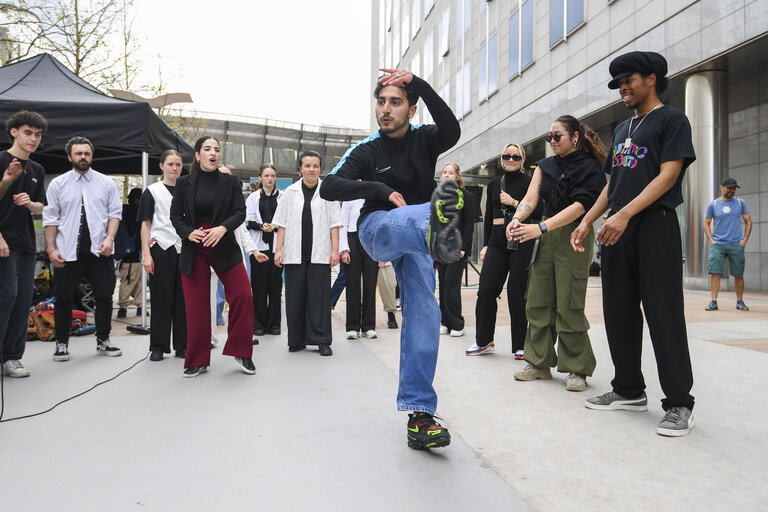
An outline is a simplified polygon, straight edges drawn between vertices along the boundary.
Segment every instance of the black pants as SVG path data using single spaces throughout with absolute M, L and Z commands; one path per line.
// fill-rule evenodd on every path
M 461 278 L 467 260 L 463 258 L 456 262 L 448 264 L 440 264 L 438 270 L 439 294 L 439 301 L 441 316 L 441 324 L 451 330 L 462 330 L 464 327 L 464 319 L 462 315 L 461 288 Z
M 523 350 L 528 324 L 525 312 L 526 303 L 525 299 L 528 277 L 528 268 L 534 246 L 534 242 L 520 243 L 516 251 L 490 245 L 488 246 L 480 275 L 476 306 L 476 344 L 481 347 L 486 346 L 494 340 L 497 311 L 497 299 L 501 293 L 506 279 L 507 285 L 507 299 L 510 318 L 510 335 L 512 351 Z
M 330 283 L 330 264 L 321 264 L 301 263 L 303 264 L 284 264 L 285 274 L 286 311 L 288 332 L 288 346 L 331 344 L 332 339 L 331 324 Z
M 171 332 L 173 336 L 173 349 L 178 350 L 186 350 L 187 340 L 187 328 L 185 304 L 181 276 L 179 268 L 179 255 L 173 246 L 164 250 L 157 243 L 149 249 L 154 263 L 154 274 L 149 274 L 149 283 L 152 301 L 152 315 L 150 321 L 150 350 L 159 350 L 169 354 L 171 350 Z
M 605 326 L 616 377 L 612 381 L 613 390 L 621 396 L 633 398 L 638 396 L 646 389 L 641 367 L 643 311 L 649 327 L 662 389 L 666 396 L 661 403 L 665 410 L 679 405 L 693 409 L 694 399 L 690 394 L 693 379 L 684 314 L 681 236 L 676 211 L 664 208 L 657 208 L 641 212 L 630 220 L 624 233 L 614 246 L 602 246 L 602 285 Z
M 111 329 L 112 299 L 116 282 L 114 257 L 95 256 L 91 253 L 79 256 L 77 260 L 66 262 L 63 268 L 55 268 L 54 275 L 56 298 L 54 313 L 56 339 L 60 342 L 68 342 L 72 321 L 72 310 L 76 292 L 84 276 L 92 288 L 95 300 L 95 323 L 97 339 L 108 340 Z
M 346 286 L 346 331 L 366 331 L 375 329 L 375 296 L 378 271 L 378 263 L 370 257 L 361 245 L 357 232 L 348 232 L 347 236 L 350 250 L 350 264 L 344 264 L 344 271 Z M 362 278 L 362 290 L 361 287 L 361 276 Z
M 251 284 L 253 300 L 254 318 L 254 329 L 260 329 L 268 332 L 273 329 L 280 329 L 281 322 L 282 269 L 274 265 L 274 253 L 270 251 L 260 251 L 270 258 L 266 261 L 260 264 L 251 254 L 250 258 L 251 268 Z

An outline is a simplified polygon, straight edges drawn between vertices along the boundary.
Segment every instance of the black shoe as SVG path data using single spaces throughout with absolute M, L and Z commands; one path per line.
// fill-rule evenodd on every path
M 333 352 L 330 345 L 326 344 L 323 344 L 319 345 L 319 354 L 322 356 L 330 356 L 334 353 Z
M 137 307 L 136 314 L 136 316 L 141 316 L 142 309 L 141 307 Z M 146 314 L 147 317 L 149 317 L 149 311 L 147 311 Z
M 259 343 L 259 339 L 254 336 L 252 340 L 253 345 L 258 345 Z
M 296 346 L 289 346 L 288 348 L 289 352 L 298 352 L 306 349 L 306 345 L 298 345 Z
M 64 342 L 56 341 L 56 349 L 53 357 L 54 361 L 68 361 L 70 357 L 68 350 L 68 342 Z
M 156 349 L 151 351 L 150 358 L 149 356 L 150 361 L 161 361 L 163 358 L 163 352 L 160 350 Z
M 254 328 L 253 333 L 254 336 L 261 336 L 265 335 L 265 330 L 260 328 Z
M 440 425 L 431 414 L 423 412 L 415 412 L 410 414 L 407 429 L 408 446 L 413 449 L 420 450 L 430 448 L 444 447 L 450 445 L 450 434 L 447 428 Z
M 183 350 L 175 350 L 175 357 L 185 359 L 186 355 L 186 349 L 181 349 Z
M 192 366 L 187 368 L 186 368 L 183 374 L 183 377 L 188 378 L 192 378 L 198 376 L 198 375 L 207 371 L 207 367 L 203 366 Z
M 126 308 L 119 308 L 117 314 L 117 318 L 126 318 L 127 312 Z
M 434 260 L 440 263 L 452 263 L 460 259 L 460 255 L 462 244 L 462 239 L 460 230 L 461 212 L 464 206 L 463 192 L 454 180 L 441 180 L 432 194 L 430 210 L 429 238 L 428 242 L 429 250 Z
M 110 356 L 114 357 L 123 355 L 121 349 L 112 345 L 110 339 L 108 338 L 105 340 L 101 340 L 97 338 L 97 353 L 100 355 Z
M 280 327 L 273 327 L 269 332 L 270 335 L 281 335 L 281 331 Z
M 245 358 L 235 357 L 234 359 L 236 363 L 241 369 L 245 373 L 253 376 L 256 372 L 255 366 L 251 358 Z
M 396 329 L 399 327 L 398 326 L 394 312 L 388 312 L 388 318 L 387 325 L 389 329 Z

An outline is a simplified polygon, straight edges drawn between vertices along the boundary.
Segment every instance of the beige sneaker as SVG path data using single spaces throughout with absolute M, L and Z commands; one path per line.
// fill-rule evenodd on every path
M 585 391 L 587 388 L 586 377 L 574 373 L 570 373 L 565 380 L 566 386 L 566 390 L 570 391 L 579 392 Z
M 529 363 L 527 363 L 524 369 L 514 374 L 514 378 L 519 381 L 531 381 L 540 379 L 544 380 L 548 379 L 552 379 L 551 372 L 549 368 L 538 368 Z

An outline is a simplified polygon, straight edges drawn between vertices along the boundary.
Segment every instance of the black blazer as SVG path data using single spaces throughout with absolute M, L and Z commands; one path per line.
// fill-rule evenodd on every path
M 213 249 L 214 261 L 219 270 L 225 270 L 242 261 L 242 253 L 233 233 L 245 220 L 246 208 L 240 182 L 235 176 L 219 173 L 215 193 L 217 200 L 214 205 L 213 218 L 213 226 L 223 226 L 227 228 L 226 234 Z M 197 228 L 195 208 L 195 200 L 198 181 L 198 172 L 178 178 L 170 210 L 170 219 L 177 233 L 183 241 L 179 265 L 181 271 L 187 275 L 191 275 L 194 261 L 196 244 L 189 240 L 189 234 Z

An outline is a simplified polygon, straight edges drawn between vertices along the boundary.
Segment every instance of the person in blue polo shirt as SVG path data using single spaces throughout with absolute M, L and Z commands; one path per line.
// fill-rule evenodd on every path
M 730 272 L 734 277 L 735 292 L 737 297 L 736 308 L 742 311 L 750 310 L 743 301 L 744 282 L 745 248 L 752 229 L 752 222 L 748 206 L 742 198 L 735 198 L 736 188 L 740 188 L 734 178 L 726 178 L 720 185 L 720 196 L 708 204 L 705 216 L 704 230 L 710 243 L 710 249 L 708 263 L 708 271 L 710 275 L 711 301 L 705 309 L 709 311 L 718 310 L 717 298 L 720 286 L 720 280 L 726 258 L 728 259 Z M 746 225 L 742 233 L 742 219 Z

